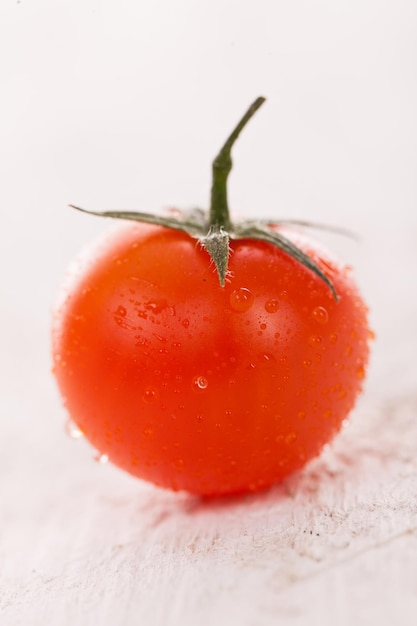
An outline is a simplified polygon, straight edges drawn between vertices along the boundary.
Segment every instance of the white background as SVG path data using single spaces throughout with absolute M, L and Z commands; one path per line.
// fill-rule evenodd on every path
M 417 609 L 416 530 L 416 422 L 417 104 L 417 4 L 411 0 L 257 0 L 134 0 L 1 0 L 0 11 L 0 375 L 0 605 L 5 623 L 102 624 L 275 624 L 358 623 L 374 618 L 387 625 L 399 614 L 407 624 Z M 211 160 L 242 113 L 259 94 L 268 99 L 236 144 L 230 186 L 230 205 L 239 215 L 299 218 L 345 226 L 360 234 L 360 244 L 334 236 L 319 236 L 355 268 L 356 277 L 371 308 L 371 321 L 377 335 L 366 389 L 349 428 L 316 465 L 264 497 L 209 506 L 145 486 L 112 468 L 92 464 L 89 446 L 68 441 L 62 433 L 64 417 L 50 371 L 49 334 L 52 306 L 65 270 L 77 251 L 109 225 L 66 208 L 69 201 L 93 209 L 121 208 L 143 210 L 207 205 Z M 324 511 L 334 511 L 333 527 Z M 324 537 L 318 549 L 312 538 Z

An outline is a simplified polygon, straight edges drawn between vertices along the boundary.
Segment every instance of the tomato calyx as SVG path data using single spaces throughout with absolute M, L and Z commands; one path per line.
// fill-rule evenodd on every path
M 214 263 L 218 274 L 220 285 L 224 286 L 227 279 L 230 250 L 230 240 L 248 239 L 259 240 L 272 244 L 282 250 L 319 277 L 327 285 L 336 301 L 338 296 L 332 282 L 313 259 L 280 232 L 279 228 L 284 225 L 290 225 L 319 228 L 347 234 L 344 230 L 324 225 L 298 220 L 254 220 L 232 221 L 230 217 L 227 194 L 227 181 L 232 167 L 231 150 L 241 131 L 266 99 L 259 96 L 248 109 L 224 144 L 212 164 L 211 204 L 208 212 L 200 209 L 184 210 L 174 210 L 163 215 L 142 212 L 118 210 L 93 211 L 71 204 L 70 207 L 91 215 L 148 223 L 184 232 L 198 240 L 208 253 Z

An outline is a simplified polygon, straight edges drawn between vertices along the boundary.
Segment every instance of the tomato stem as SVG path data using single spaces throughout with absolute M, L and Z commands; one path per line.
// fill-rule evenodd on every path
M 265 97 L 258 97 L 248 109 L 226 141 L 212 164 L 212 181 L 210 209 L 208 213 L 200 209 L 179 212 L 175 215 L 164 215 L 124 210 L 90 211 L 74 205 L 69 205 L 82 212 L 100 216 L 148 223 L 185 232 L 190 236 L 196 238 L 208 253 L 216 268 L 221 286 L 224 287 L 228 276 L 228 266 L 231 239 L 251 239 L 265 241 L 284 251 L 323 280 L 330 290 L 336 302 L 338 297 L 332 282 L 322 269 L 301 249 L 284 236 L 279 229 L 280 224 L 285 224 L 286 220 L 279 221 L 273 220 L 249 220 L 232 223 L 230 217 L 227 196 L 227 180 L 232 167 L 231 150 L 241 131 L 265 101 Z M 314 226 L 314 224 L 290 220 L 286 222 L 306 226 Z
M 240 133 L 255 113 L 265 101 L 265 97 L 258 97 L 252 104 L 241 119 L 227 140 L 214 160 L 212 166 L 212 177 L 211 200 L 209 216 L 209 223 L 212 228 L 223 228 L 229 232 L 232 226 L 230 218 L 227 195 L 227 180 L 232 167 L 231 150 Z

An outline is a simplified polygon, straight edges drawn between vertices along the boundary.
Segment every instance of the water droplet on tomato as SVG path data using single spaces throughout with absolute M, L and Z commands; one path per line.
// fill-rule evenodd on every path
M 143 400 L 148 403 L 152 403 L 156 401 L 157 399 L 157 393 L 154 389 L 148 388 L 144 390 L 143 396 Z
M 167 338 L 164 336 L 160 335 L 156 333 L 153 333 L 153 335 L 156 339 L 162 343 L 166 343 L 167 342 Z
M 168 302 L 164 299 L 158 299 L 160 300 L 149 301 L 145 303 L 145 309 L 146 309 L 156 314 L 158 314 L 168 307 Z
M 365 368 L 363 366 L 359 366 L 356 372 L 356 374 L 359 379 L 363 379 L 365 376 Z
M 252 293 L 249 289 L 243 287 L 233 291 L 230 295 L 229 299 L 230 305 L 233 309 L 240 312 L 244 312 L 248 310 L 252 305 L 254 301 L 254 297 Z
M 205 390 L 208 386 L 208 380 L 203 376 L 198 376 L 194 378 L 193 383 L 194 388 L 198 390 Z
M 276 299 L 269 299 L 265 304 L 265 310 L 269 313 L 274 313 L 278 311 L 279 309 L 279 301 Z
M 260 327 L 261 330 L 265 330 L 267 327 L 268 326 L 264 323 L 262 323 L 261 322 Z
M 304 361 L 303 359 L 303 367 L 307 368 L 311 367 L 312 363 L 313 362 L 309 359 L 305 359 Z
M 80 439 L 84 436 L 83 433 L 75 423 L 70 419 L 68 419 L 65 424 L 65 431 L 69 437 L 75 440 Z
M 181 324 L 182 324 L 184 328 L 188 328 L 190 324 L 190 323 L 189 319 L 186 319 L 186 318 L 182 320 Z
M 300 410 L 297 415 L 298 419 L 300 420 L 304 420 L 306 416 L 306 412 L 301 410 Z
M 175 459 L 174 464 L 178 471 L 182 471 L 182 470 L 184 466 L 184 459 L 180 458 L 176 458 L 178 459 Z
M 127 311 L 125 307 L 121 305 L 119 305 L 116 310 L 115 313 L 117 315 L 121 317 L 125 317 L 127 313 Z
M 319 348 L 322 344 L 323 340 L 321 336 L 319 335 L 311 335 L 308 340 L 309 345 L 314 348 Z
M 338 336 L 336 333 L 332 333 L 330 336 L 330 343 L 335 344 L 337 342 Z
M 294 443 L 297 438 L 297 434 L 294 432 L 289 432 L 285 437 L 285 442 L 286 444 L 290 444 Z
M 312 312 L 312 315 L 316 322 L 317 322 L 322 325 L 326 324 L 329 318 L 327 310 L 323 307 L 321 306 L 317 306 L 319 307 L 314 308 Z

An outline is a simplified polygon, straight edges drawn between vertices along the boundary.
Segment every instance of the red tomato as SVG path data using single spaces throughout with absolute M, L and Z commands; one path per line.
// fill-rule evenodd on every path
M 56 311 L 53 344 L 56 377 L 70 416 L 93 445 L 112 462 L 136 476 L 175 490 L 183 489 L 199 494 L 228 494 L 263 489 L 305 465 L 337 433 L 361 389 L 368 357 L 368 337 L 367 311 L 348 270 L 299 235 L 285 231 L 331 280 L 340 299 L 337 303 L 325 281 L 278 248 L 264 241 L 244 239 L 231 242 L 228 280 L 223 288 L 206 250 L 184 232 L 135 223 L 118 230 L 84 266 L 63 305 Z

